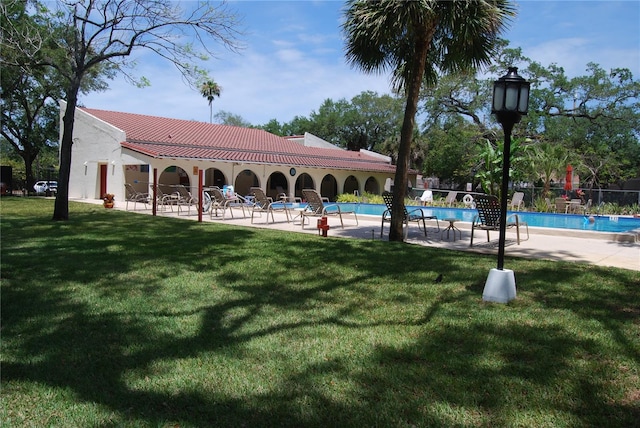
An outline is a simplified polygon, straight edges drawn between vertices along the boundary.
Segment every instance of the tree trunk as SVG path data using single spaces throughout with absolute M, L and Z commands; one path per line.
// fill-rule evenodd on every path
M 22 155 L 25 166 L 25 175 L 26 183 L 25 185 L 27 192 L 33 190 L 33 186 L 36 181 L 34 175 L 33 168 L 33 164 L 35 157 L 29 153 L 23 152 Z
M 71 86 L 70 90 L 67 94 L 67 103 L 63 119 L 63 134 L 60 149 L 60 168 L 58 180 L 58 186 L 54 209 L 53 218 L 54 221 L 65 221 L 69 219 L 69 206 L 68 202 L 69 188 L 69 182 L 71 162 L 75 113 L 77 102 L 77 96 L 80 85 L 73 82 Z
M 429 45 L 433 32 L 423 30 L 424 36 L 417 41 L 414 60 L 411 64 L 410 78 L 406 84 L 407 98 L 402 126 L 394 181 L 392 214 L 389 236 L 389 240 L 402 242 L 404 238 L 403 231 L 403 223 L 405 208 L 404 201 L 408 183 L 408 170 L 410 162 L 411 146 L 420 89 L 422 84 Z

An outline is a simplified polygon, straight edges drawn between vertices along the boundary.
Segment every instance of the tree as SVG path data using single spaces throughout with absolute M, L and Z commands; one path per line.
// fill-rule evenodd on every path
M 48 31 L 40 31 L 37 27 L 27 33 L 11 26 L 4 27 L 3 42 L 15 65 L 25 67 L 28 71 L 54 68 L 64 80 L 66 107 L 63 117 L 63 129 L 60 151 L 60 168 L 58 189 L 53 216 L 53 220 L 68 220 L 68 188 L 73 140 L 74 116 L 80 90 L 85 79 L 107 63 L 135 83 L 135 78 L 127 72 L 134 64 L 127 60 L 134 50 L 148 49 L 175 65 L 191 85 L 201 81 L 206 72 L 189 62 L 197 59 L 206 60 L 206 54 L 211 52 L 209 38 L 231 49 L 235 48 L 234 16 L 228 12 L 224 3 L 217 7 L 204 3 L 188 3 L 189 11 L 184 11 L 181 7 L 182 3 L 159 0 L 107 0 L 87 2 L 79 2 L 71 0 L 58 0 L 50 10 L 39 4 L 37 12 L 49 26 Z M 41 58 L 39 52 L 44 45 L 53 54 Z M 197 52 L 191 44 L 192 39 L 201 45 L 202 52 Z
M 342 99 L 335 101 L 331 99 L 325 99 L 317 111 L 312 111 L 308 119 L 297 116 L 289 123 L 281 125 L 273 120 L 261 128 L 280 135 L 300 135 L 307 131 L 339 147 L 343 147 L 349 150 L 357 151 L 361 149 L 374 150 L 379 149 L 381 145 L 389 136 L 397 134 L 402 120 L 402 102 L 397 98 L 387 95 L 379 96 L 375 91 L 364 91 L 350 100 Z
M 61 88 L 50 83 L 45 75 L 32 75 L 20 73 L 16 68 L 5 67 L 1 74 L 1 81 L 2 91 L 0 103 L 2 124 L 0 134 L 5 141 L 9 143 L 11 150 L 23 160 L 26 183 L 26 187 L 30 189 L 36 180 L 33 168 L 34 162 L 45 149 L 57 145 L 58 110 L 55 101 L 55 95 Z
M 569 79 L 565 76 L 563 68 L 555 64 L 545 69 L 536 63 L 531 63 L 530 68 L 537 77 L 535 88 L 531 94 L 535 102 L 536 115 L 530 129 L 543 129 L 545 140 L 560 143 L 579 155 L 580 161 L 576 166 L 589 184 L 598 186 L 618 182 L 637 176 L 640 168 L 640 145 L 638 139 L 640 132 L 640 82 L 634 80 L 630 70 L 617 68 L 607 72 L 596 64 L 591 63 L 587 65 L 587 75 Z
M 587 75 L 568 78 L 560 65 L 555 64 L 545 67 L 523 56 L 520 49 L 507 48 L 508 42 L 500 40 L 493 63 L 486 72 L 500 76 L 508 66 L 517 65 L 521 74 L 531 81 L 529 113 L 514 130 L 514 138 L 525 141 L 537 151 L 540 144 L 565 147 L 566 154 L 556 154 L 562 162 L 570 162 L 580 175 L 583 186 L 603 186 L 637 176 L 640 171 L 640 145 L 637 138 L 640 133 L 640 83 L 633 80 L 630 70 L 615 68 L 608 73 L 595 64 L 587 64 Z M 430 152 L 425 172 L 435 174 L 443 178 L 453 178 L 452 169 L 435 168 L 431 159 L 442 158 L 442 147 L 435 147 L 447 142 L 447 153 L 474 152 L 477 140 L 488 140 L 495 148 L 502 139 L 490 113 L 492 79 L 483 79 L 469 73 L 458 73 L 440 77 L 437 86 L 423 89 L 420 99 L 426 119 L 424 125 Z M 531 181 L 549 180 L 548 168 L 531 170 L 524 164 L 511 170 L 516 174 L 525 173 Z M 456 138 L 461 120 L 470 131 L 466 137 Z M 549 147 L 542 147 L 544 153 Z M 458 180 L 463 174 L 456 174 Z M 472 175 L 478 170 L 473 168 Z
M 495 144 L 486 139 L 481 145 L 479 156 L 481 160 L 476 177 L 479 181 L 485 193 L 492 195 L 496 194 L 499 199 L 507 195 L 501 195 L 501 186 L 504 161 L 504 141 L 497 141 Z M 523 145 L 520 140 L 514 139 L 510 146 L 510 151 L 509 155 L 511 162 L 509 170 L 509 177 L 513 180 L 518 180 L 518 178 L 523 176 L 521 169 L 518 173 L 514 173 L 527 159 L 528 147 Z
M 458 115 L 449 117 L 442 124 L 434 123 L 422 134 L 426 147 L 422 148 L 425 153 L 422 171 L 424 175 L 439 177 L 441 185 L 445 183 L 460 183 L 473 182 L 478 168 L 478 155 L 477 142 L 487 140 L 478 130 L 476 125 Z
M 382 144 L 390 137 L 398 135 L 402 122 L 402 100 L 398 98 L 387 95 L 378 96 L 377 92 L 365 91 L 352 98 L 349 111 L 344 120 L 344 128 L 341 133 L 343 143 L 347 149 L 356 151 L 361 149 L 374 150 Z
M 253 126 L 239 115 L 231 113 L 227 111 L 221 111 L 216 113 L 215 117 L 218 123 L 222 125 L 234 126 L 239 127 L 249 128 Z
M 319 108 L 318 112 L 312 111 L 309 117 L 309 121 L 306 129 L 301 129 L 297 132 L 301 134 L 305 131 L 313 134 L 337 146 L 345 146 L 342 136 L 345 128 L 345 124 L 349 116 L 352 116 L 352 107 L 345 99 L 341 99 L 335 102 L 330 99 L 326 99 Z M 299 123 L 304 125 L 304 122 Z
M 544 141 L 538 145 L 532 146 L 532 150 L 528 151 L 528 158 L 531 169 L 536 172 L 537 178 L 541 179 L 543 183 L 543 188 L 542 197 L 548 197 L 550 192 L 552 177 L 561 178 L 568 163 L 568 153 L 566 149 L 559 145 Z
M 57 157 L 49 154 L 58 146 L 58 129 L 59 117 L 57 101 L 64 97 L 64 81 L 54 68 L 38 68 L 26 73 L 24 66 L 18 66 L 20 59 L 11 57 L 17 53 L 4 43 L 0 46 L 0 58 L 3 58 L 3 68 L 0 74 L 1 84 L 0 104 L 2 124 L 0 134 L 10 146 L 12 151 L 20 157 L 24 163 L 25 187 L 31 189 L 36 179 L 32 164 L 38 159 L 38 164 L 43 164 L 41 157 L 46 153 L 48 167 L 58 166 Z M 2 12 L 0 16 L 2 28 L 11 28 L 15 31 L 22 31 L 27 34 L 48 31 L 49 25 L 39 14 L 29 15 L 27 10 L 29 3 L 22 1 L 7 1 L 2 3 Z M 93 73 L 85 78 L 80 90 L 84 93 L 93 90 L 102 90 L 107 87 L 103 79 L 111 76 L 109 67 L 101 67 L 99 73 Z M 39 60 L 57 53 L 43 45 L 36 54 Z M 31 6 L 38 10 L 38 4 Z
M 442 76 L 438 81 L 437 85 L 424 88 L 419 99 L 424 102 L 423 108 L 427 116 L 424 124 L 427 129 L 442 128 L 447 124 L 462 118 L 475 126 L 478 138 L 483 137 L 495 142 L 498 138 L 497 133 L 486 120 L 490 113 L 490 108 L 488 100 L 492 99 L 493 82 L 488 80 L 479 80 L 474 72 L 461 72 Z
M 212 103 L 215 96 L 220 97 L 221 92 L 222 88 L 213 80 L 208 80 L 202 83 L 200 87 L 200 91 L 203 97 L 207 99 L 210 109 L 210 123 L 212 123 L 213 114 L 212 111 Z
M 399 92 L 403 90 L 406 98 L 394 184 L 394 201 L 389 240 L 403 241 L 402 224 L 405 192 L 408 182 L 408 172 L 411 145 L 420 89 L 423 83 L 434 85 L 439 72 L 448 72 L 476 67 L 490 62 L 497 36 L 504 28 L 507 19 L 515 15 L 515 6 L 506 0 L 493 0 L 481 2 L 448 2 L 432 0 L 406 1 L 380 1 L 348 0 L 343 29 L 346 34 L 346 57 L 350 63 L 366 72 L 382 72 L 392 68 L 394 89 Z

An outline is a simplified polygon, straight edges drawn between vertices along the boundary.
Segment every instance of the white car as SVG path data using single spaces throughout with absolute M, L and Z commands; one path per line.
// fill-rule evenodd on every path
M 49 192 L 56 193 L 57 189 L 57 181 L 39 181 L 34 184 L 34 189 L 37 194 L 45 194 Z

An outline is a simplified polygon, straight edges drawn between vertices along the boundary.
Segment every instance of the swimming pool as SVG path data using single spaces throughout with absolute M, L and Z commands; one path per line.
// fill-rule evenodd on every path
M 538 227 L 594 231 L 615 233 L 628 232 L 640 229 L 640 218 L 634 218 L 618 216 L 605 216 L 593 215 L 595 221 L 590 223 L 587 216 L 572 214 L 564 214 L 529 212 L 517 212 L 521 220 L 525 222 L 531 227 Z M 427 215 L 436 215 L 438 219 L 455 218 L 465 222 L 472 222 L 478 210 L 472 209 L 437 207 L 430 207 L 408 206 L 408 209 L 421 209 Z M 340 203 L 342 210 L 354 211 L 358 214 L 380 216 L 386 209 L 386 205 L 361 203 Z

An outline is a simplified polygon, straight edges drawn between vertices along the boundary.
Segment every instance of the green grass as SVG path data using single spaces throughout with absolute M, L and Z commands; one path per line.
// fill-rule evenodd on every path
M 525 427 L 640 426 L 640 275 L 634 271 L 577 264 L 506 258 L 506 266 L 515 271 L 519 297 L 508 305 L 484 303 L 480 297 L 489 269 L 495 267 L 495 257 L 389 242 L 342 239 L 147 216 L 104 209 L 100 206 L 71 203 L 69 222 L 51 222 L 53 201 L 39 198 L 6 198 L 1 201 L 2 335 L 2 426 L 155 427 L 263 426 L 320 427 L 490 426 Z M 433 283 L 439 272 L 445 273 L 443 283 Z

